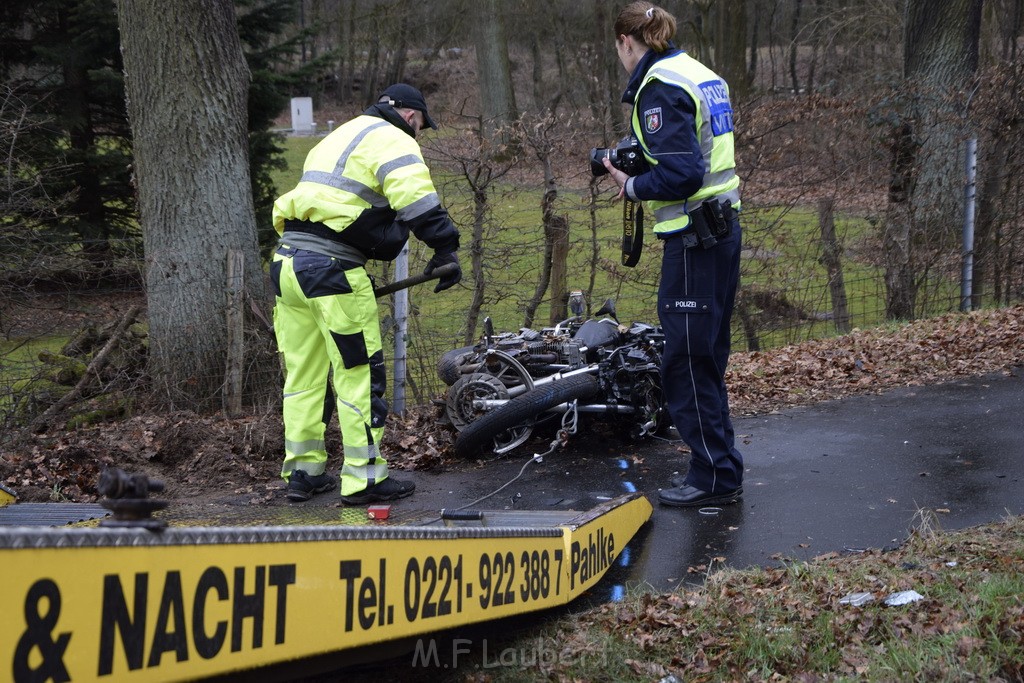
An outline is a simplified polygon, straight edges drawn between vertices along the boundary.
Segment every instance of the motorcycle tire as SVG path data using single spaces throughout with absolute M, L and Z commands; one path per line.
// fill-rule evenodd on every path
M 533 389 L 510 400 L 504 405 L 482 416 L 470 423 L 458 434 L 455 444 L 455 452 L 458 457 L 469 458 L 477 455 L 490 444 L 496 436 L 507 430 L 531 421 L 544 412 L 563 403 L 590 398 L 600 391 L 600 384 L 595 376 L 588 374 L 580 374 L 571 376 L 538 386 Z
M 474 346 L 466 346 L 445 352 L 440 358 L 437 363 L 437 373 L 439 378 L 448 386 L 454 385 L 462 375 L 460 371 L 460 367 L 464 361 L 466 355 L 474 350 Z

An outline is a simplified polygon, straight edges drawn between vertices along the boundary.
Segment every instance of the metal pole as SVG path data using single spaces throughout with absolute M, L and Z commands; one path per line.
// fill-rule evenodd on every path
M 406 345 L 408 325 L 408 288 L 395 292 L 395 309 L 394 313 L 396 326 L 395 333 L 393 372 L 394 387 L 392 401 L 392 411 L 397 414 L 403 414 L 405 410 L 406 366 L 407 357 L 406 352 Z M 394 277 L 396 281 L 404 279 L 408 276 L 408 268 L 409 250 L 407 244 L 400 253 L 395 262 L 395 273 Z
M 970 138 L 966 144 L 966 155 L 965 215 L 964 215 L 962 252 L 963 256 L 960 310 L 964 312 L 972 310 L 972 292 L 975 216 L 976 177 L 977 157 L 977 138 Z

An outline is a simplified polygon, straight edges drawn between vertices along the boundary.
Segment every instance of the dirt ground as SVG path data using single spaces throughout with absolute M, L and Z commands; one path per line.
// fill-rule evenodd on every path
M 279 415 L 248 416 L 232 419 L 219 415 L 204 416 L 189 412 L 140 416 L 57 434 L 24 435 L 19 442 L 6 446 L 0 456 L 0 481 L 15 492 L 21 502 L 63 501 L 90 502 L 98 500 L 96 486 L 103 469 L 114 466 L 130 474 L 143 474 L 162 483 L 165 489 L 153 497 L 196 504 L 266 505 L 286 502 L 283 495 L 284 484 L 279 475 L 283 453 L 283 430 Z M 444 466 L 441 452 L 448 449 L 455 435 L 436 423 L 433 408 L 413 410 L 404 417 L 390 416 L 384 447 L 393 469 L 426 469 Z M 335 454 L 342 450 L 336 425 L 328 433 L 328 451 Z M 328 463 L 335 473 L 341 465 L 340 461 Z
M 139 414 L 126 419 L 68 431 L 33 434 L 11 432 L 0 447 L 0 482 L 17 494 L 20 501 L 96 501 L 98 477 L 105 467 L 118 467 L 131 474 L 140 473 L 161 481 L 165 488 L 158 497 L 174 502 L 268 505 L 286 504 L 279 472 L 284 447 L 281 420 L 278 414 L 249 415 L 240 418 L 182 412 L 167 414 Z M 728 377 L 734 415 L 764 414 L 787 407 L 911 385 L 933 384 L 958 377 L 1006 371 L 1024 364 L 1024 305 L 1011 308 L 945 316 L 894 327 L 855 331 L 845 336 L 762 352 L 733 354 Z M 440 410 L 433 405 L 411 409 L 405 416 L 389 416 L 383 449 L 393 469 L 435 470 L 454 466 L 452 448 L 455 432 L 439 422 Z M 340 453 L 340 439 L 335 425 L 328 433 L 328 452 Z M 329 471 L 337 472 L 341 462 L 330 462 Z

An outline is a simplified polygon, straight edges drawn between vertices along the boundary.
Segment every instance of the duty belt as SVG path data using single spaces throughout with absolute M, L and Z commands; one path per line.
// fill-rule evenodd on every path
M 704 201 L 695 208 L 688 212 L 690 220 L 690 228 L 685 232 L 669 235 L 665 239 L 681 238 L 683 248 L 688 249 L 698 246 L 707 249 L 714 247 L 718 240 L 728 235 L 730 231 L 729 226 L 738 214 L 729 201 L 721 202 L 717 198 Z

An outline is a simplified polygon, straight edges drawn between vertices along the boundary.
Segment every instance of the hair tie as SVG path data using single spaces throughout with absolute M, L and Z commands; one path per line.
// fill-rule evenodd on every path
M 654 7 L 651 7 L 646 10 L 645 14 L 648 19 L 652 19 L 653 17 Z

